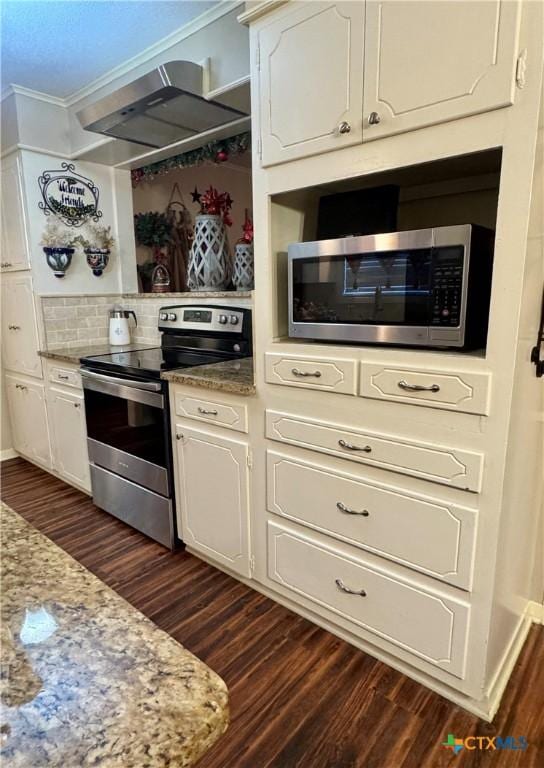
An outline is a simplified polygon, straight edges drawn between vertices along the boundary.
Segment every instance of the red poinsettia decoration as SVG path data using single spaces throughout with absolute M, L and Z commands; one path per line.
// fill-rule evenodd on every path
M 243 244 L 250 244 L 253 242 L 254 232 L 253 223 L 251 219 L 248 215 L 248 211 L 249 210 L 245 209 L 245 220 L 243 226 L 243 234 L 238 243 Z
M 199 195 L 196 189 L 193 197 L 198 196 L 198 201 L 201 207 L 200 214 L 207 215 L 218 215 L 222 216 L 224 223 L 228 226 L 232 226 L 232 220 L 230 215 L 230 211 L 233 205 L 233 201 L 229 193 L 225 192 L 220 192 L 211 185 L 203 194 Z

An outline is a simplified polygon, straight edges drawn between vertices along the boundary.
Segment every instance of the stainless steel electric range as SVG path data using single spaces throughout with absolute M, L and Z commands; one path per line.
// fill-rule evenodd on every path
M 249 308 L 199 305 L 164 306 L 159 313 L 158 329 L 162 332 L 161 346 L 87 357 L 81 360 L 93 500 L 96 505 L 166 546 L 173 548 L 179 540 L 176 532 L 168 392 L 168 384 L 160 378 L 161 372 L 252 356 L 252 316 Z

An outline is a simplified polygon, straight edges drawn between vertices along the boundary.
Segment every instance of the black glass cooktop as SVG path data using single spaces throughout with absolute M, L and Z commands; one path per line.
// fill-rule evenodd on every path
M 190 350 L 171 350 L 157 347 L 147 349 L 123 351 L 102 355 L 90 356 L 81 359 L 81 363 L 85 366 L 113 374 L 122 374 L 142 378 L 159 378 L 162 371 L 215 363 L 226 359 L 225 355 Z

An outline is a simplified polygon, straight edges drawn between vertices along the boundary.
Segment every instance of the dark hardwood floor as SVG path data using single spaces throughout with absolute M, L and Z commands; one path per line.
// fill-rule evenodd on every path
M 450 767 L 543 768 L 544 758 L 544 627 L 533 627 L 493 725 L 486 724 L 409 679 L 185 552 L 171 553 L 95 507 L 88 497 L 23 460 L 15 459 L 2 463 L 1 499 L 221 675 L 229 687 L 232 719 L 228 731 L 199 763 L 199 768 L 440 768 Z M 474 735 L 525 736 L 529 745 L 526 751 L 462 751 L 458 756 L 440 746 L 450 732 L 459 738 Z

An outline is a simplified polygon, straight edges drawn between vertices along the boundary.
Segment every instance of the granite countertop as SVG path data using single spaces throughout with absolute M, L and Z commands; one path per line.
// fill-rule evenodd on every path
M 244 395 L 254 395 L 256 391 L 254 382 L 253 357 L 237 360 L 227 361 L 208 365 L 204 365 L 181 369 L 176 369 L 162 373 L 161 378 L 174 383 L 186 384 L 209 389 Z
M 76 364 L 80 363 L 81 358 L 93 355 L 105 355 L 117 352 L 126 352 L 154 348 L 158 344 L 138 344 L 120 345 L 112 346 L 106 343 L 100 344 L 91 344 L 75 346 L 71 346 L 63 348 L 40 350 L 38 354 L 45 358 Z
M 2 667 L 0 695 L 3 704 L 0 725 L 2 761 L 11 768 L 48 767 L 154 768 L 193 765 L 228 727 L 228 690 L 220 677 L 12 510 L 2 505 Z

